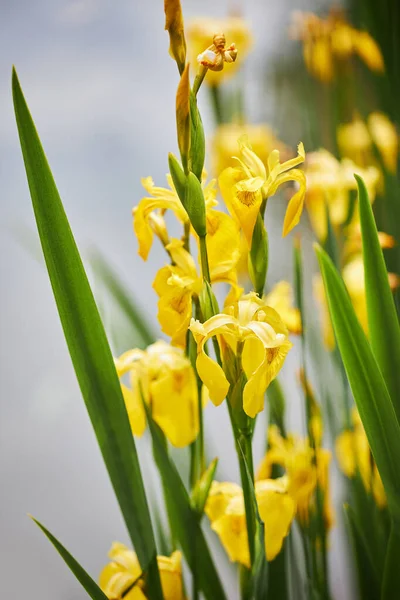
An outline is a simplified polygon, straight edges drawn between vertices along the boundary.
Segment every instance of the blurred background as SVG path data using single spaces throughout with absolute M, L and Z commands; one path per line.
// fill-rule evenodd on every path
M 2 596 L 11 600 L 28 597 L 34 600 L 77 600 L 86 596 L 42 534 L 27 517 L 28 512 L 44 522 L 94 577 L 104 564 L 112 540 L 129 541 L 77 386 L 46 272 L 41 257 L 13 113 L 10 80 L 12 63 L 16 66 L 27 101 L 32 112 L 77 241 L 85 261 L 114 351 L 120 352 L 134 345 L 128 324 L 115 311 L 93 266 L 93 256 L 104 255 L 124 281 L 158 334 L 156 295 L 151 287 L 155 273 L 165 259 L 156 243 L 146 264 L 138 256 L 132 228 L 131 210 L 144 194 L 140 179 L 151 174 L 157 185 L 165 185 L 168 152 L 177 150 L 174 110 L 178 79 L 175 63 L 169 58 L 162 0 L 122 0 L 116 4 L 106 0 L 3 0 L 0 5 L 0 171 L 2 210 L 0 241 L 1 297 L 1 407 L 0 424 L 1 512 L 0 560 Z M 198 16 L 224 17 L 235 10 L 248 20 L 255 42 L 241 73 L 248 122 L 268 122 L 278 137 L 294 149 L 299 140 L 310 143 L 312 132 L 295 93 L 305 84 L 300 45 L 288 36 L 293 10 L 325 11 L 329 2 L 296 0 L 267 1 L 181 0 L 186 23 Z M 217 476 L 238 480 L 232 438 L 224 407 L 207 406 L 206 431 L 211 458 L 218 452 L 220 464 Z M 278 224 L 269 228 L 271 248 L 269 280 L 292 279 L 291 244 L 283 244 L 280 234 L 285 205 L 272 203 L 267 217 Z M 348 564 L 340 538 L 340 520 L 330 539 L 334 598 L 351 599 L 345 592 Z M 297 369 L 298 353 L 292 352 L 285 366 L 282 380 L 289 399 L 289 424 L 296 429 L 303 427 L 297 385 L 292 374 Z M 200 108 L 207 137 L 216 125 L 207 88 L 200 90 Z M 157 493 L 146 437 L 138 443 L 144 477 Z M 255 463 L 261 458 L 266 421 L 260 420 Z M 227 574 L 231 568 L 217 541 L 213 546 Z M 322 105 L 313 99 L 307 108 L 323 119 Z M 306 243 L 310 280 L 314 258 Z M 308 228 L 303 228 L 306 241 L 312 242 Z M 235 579 L 228 595 L 234 600 Z M 341 501 L 339 485 L 336 501 Z

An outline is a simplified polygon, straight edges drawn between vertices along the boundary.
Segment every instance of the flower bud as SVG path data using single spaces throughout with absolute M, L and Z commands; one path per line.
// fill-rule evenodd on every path
M 182 74 L 184 70 L 186 61 L 186 43 L 184 33 L 184 27 L 183 18 L 180 0 L 164 0 L 164 9 L 166 18 L 165 25 L 165 30 L 168 30 L 170 38 L 170 46 L 169 50 L 170 54 L 176 61 L 180 74 Z
M 200 479 L 197 482 L 192 492 L 191 497 L 191 505 L 194 511 L 201 517 L 204 512 L 204 508 L 208 498 L 210 490 L 215 474 L 218 462 L 218 458 L 215 458 L 210 464 L 206 471 L 202 475 Z
M 256 223 L 253 231 L 251 247 L 249 255 L 249 272 L 255 291 L 261 296 L 263 296 L 268 267 L 268 237 L 261 214 L 259 213 L 257 217 Z
M 191 170 L 201 182 L 201 180 L 205 158 L 205 139 L 203 126 L 196 99 L 193 93 L 190 96 L 190 154 Z
M 179 163 L 171 152 L 169 155 L 169 166 L 174 185 L 179 198 L 189 217 L 191 223 L 195 231 L 199 237 L 205 237 L 207 232 L 206 225 L 206 214 L 204 197 L 200 182 L 197 178 L 195 174 L 191 172 L 186 176 Z

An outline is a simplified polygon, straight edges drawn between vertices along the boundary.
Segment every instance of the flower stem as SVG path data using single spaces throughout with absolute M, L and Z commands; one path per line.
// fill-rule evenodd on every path
M 195 97 L 196 97 L 199 90 L 202 84 L 208 70 L 208 68 L 203 66 L 201 66 L 195 78 L 193 85 L 192 91 Z
M 204 237 L 199 237 L 200 245 L 200 251 L 201 267 L 203 276 L 206 281 L 211 285 L 209 266 L 207 250 L 206 241 L 206 236 L 202 236 Z
M 221 97 L 220 89 L 218 85 L 210 85 L 209 87 L 214 114 L 215 120 L 217 125 L 221 125 L 224 121 L 223 110 L 223 105 Z

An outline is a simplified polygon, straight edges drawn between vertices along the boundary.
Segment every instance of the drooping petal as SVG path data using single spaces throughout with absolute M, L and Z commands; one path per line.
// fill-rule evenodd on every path
M 250 566 L 250 561 L 246 521 L 243 494 L 236 496 L 231 499 L 224 514 L 219 518 L 212 522 L 211 527 L 219 536 L 222 543 L 231 561 L 240 563 L 248 567 Z
M 196 366 L 198 374 L 204 385 L 208 388 L 210 397 L 213 403 L 217 406 L 221 404 L 227 395 L 230 385 L 223 370 L 218 363 L 213 360 L 202 351 L 197 355 Z
M 306 178 L 304 173 L 296 168 L 290 171 L 283 173 L 276 178 L 275 183 L 271 186 L 270 191 L 271 196 L 275 194 L 278 188 L 281 185 L 287 182 L 294 181 L 298 183 L 300 187 L 291 198 L 288 205 L 285 216 L 282 236 L 285 237 L 298 223 L 303 210 L 306 190 Z
M 272 348 L 266 348 L 264 361 L 258 367 L 248 379 L 243 391 L 243 408 L 247 415 L 254 418 L 257 413 L 263 410 L 264 404 L 264 393 L 271 382 L 277 375 L 282 367 L 287 354 L 293 344 L 289 340 L 285 339 L 282 344 Z
M 135 381 L 132 389 L 121 383 L 121 386 L 126 408 L 133 435 L 140 437 L 143 434 L 146 427 L 146 419 L 141 397 L 139 387 L 138 381 Z
M 296 508 L 294 500 L 289 496 L 287 486 L 287 477 L 278 479 L 257 481 L 255 485 L 255 490 L 260 516 L 265 525 L 265 542 L 266 556 L 268 561 L 273 560 L 281 551 L 284 539 L 288 535 L 291 524 L 295 516 Z

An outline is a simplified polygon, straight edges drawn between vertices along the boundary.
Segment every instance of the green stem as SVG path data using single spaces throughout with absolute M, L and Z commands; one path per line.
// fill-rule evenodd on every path
M 218 85 L 210 85 L 209 88 L 211 97 L 211 101 L 213 108 L 215 120 L 217 125 L 221 125 L 224 121 L 223 110 L 223 105 L 221 97 L 220 88 Z
M 208 258 L 206 242 L 206 236 L 202 237 L 199 237 L 200 247 L 200 251 L 201 267 L 203 276 L 206 281 L 210 284 L 211 284 Z
M 208 70 L 208 68 L 203 66 L 199 67 L 199 71 L 196 76 L 194 81 L 192 91 L 195 97 L 196 97 L 199 90 L 203 82 L 205 77 Z

